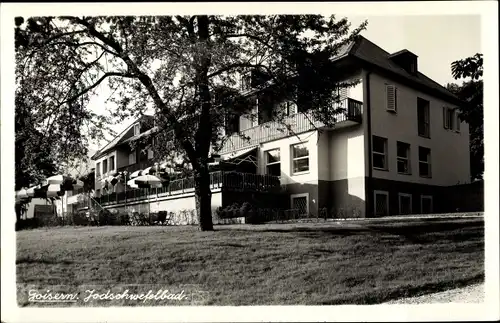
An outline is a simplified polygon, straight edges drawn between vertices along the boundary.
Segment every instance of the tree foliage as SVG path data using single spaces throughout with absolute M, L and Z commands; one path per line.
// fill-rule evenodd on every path
M 452 74 L 455 79 L 464 79 L 461 85 L 457 84 L 448 84 L 446 88 L 458 96 L 465 104 L 460 107 L 460 119 L 469 123 L 470 137 L 471 175 L 472 179 L 481 179 L 484 171 L 484 132 L 483 127 L 484 123 L 483 106 L 483 82 L 482 78 L 483 72 L 483 55 L 478 53 L 471 57 L 455 61 L 451 64 Z
M 278 100 L 289 100 L 297 103 L 300 111 L 309 112 L 310 117 L 332 126 L 337 109 L 333 103 L 338 99 L 336 87 L 353 85 L 339 82 L 343 77 L 335 68 L 331 60 L 365 28 L 366 22 L 350 31 L 350 23 L 345 19 L 312 15 L 274 15 L 270 16 L 131 16 L 109 17 L 32 17 L 25 22 L 18 19 L 16 33 L 17 82 L 25 103 L 33 109 L 37 127 L 50 134 L 56 160 L 84 154 L 88 137 L 95 139 L 100 137 L 107 125 L 132 117 L 139 117 L 149 109 L 153 109 L 157 128 L 154 149 L 157 160 L 176 158 L 185 162 L 194 172 L 198 214 L 202 229 L 211 229 L 210 198 L 208 164 L 210 152 L 219 149 L 226 138 L 223 129 L 228 116 L 252 112 L 253 102 L 250 96 L 243 94 L 239 87 L 241 75 L 250 71 L 262 76 L 256 86 L 269 97 Z M 111 92 L 108 118 L 86 108 L 90 97 L 100 92 L 102 87 L 108 87 Z M 278 111 L 272 117 L 280 123 L 284 118 L 285 114 Z

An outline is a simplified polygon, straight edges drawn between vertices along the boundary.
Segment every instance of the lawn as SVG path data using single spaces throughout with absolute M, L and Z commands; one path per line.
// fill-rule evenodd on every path
M 34 304 L 26 301 L 26 285 L 42 290 L 47 289 L 70 292 L 94 289 L 101 294 L 109 290 L 118 293 L 129 287 L 130 292 L 142 292 L 164 290 L 177 293 L 184 289 L 189 296 L 185 302 L 168 300 L 151 302 L 112 300 L 90 302 L 66 303 L 75 306 L 144 305 L 270 305 L 375 304 L 402 297 L 414 296 L 484 281 L 484 223 L 481 218 L 465 219 L 435 219 L 376 221 L 347 221 L 327 223 L 216 226 L 215 232 L 200 232 L 194 227 L 70 227 L 17 231 L 17 271 L 18 297 L 21 306 L 38 306 L 51 304 Z

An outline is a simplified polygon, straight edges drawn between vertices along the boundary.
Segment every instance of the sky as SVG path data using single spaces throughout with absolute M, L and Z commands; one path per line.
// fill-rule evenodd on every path
M 461 15 L 397 16 L 359 16 L 339 15 L 338 18 L 346 16 L 351 23 L 351 28 L 355 28 L 365 20 L 369 21 L 367 27 L 361 34 L 368 39 L 386 51 L 392 53 L 406 48 L 418 56 L 418 67 L 420 72 L 426 75 L 440 84 L 444 85 L 449 82 L 454 82 L 451 72 L 451 63 L 456 60 L 472 56 L 477 53 L 481 52 L 481 21 L 479 15 Z M 103 84 L 100 88 L 100 95 L 91 99 L 90 108 L 97 111 L 111 103 L 105 101 L 111 94 Z M 114 126 L 115 132 L 120 133 L 134 120 L 126 120 Z M 99 149 L 97 145 L 92 145 L 92 149 Z M 102 147 L 106 142 L 105 140 L 100 146 Z M 106 140 L 112 140 L 109 136 Z

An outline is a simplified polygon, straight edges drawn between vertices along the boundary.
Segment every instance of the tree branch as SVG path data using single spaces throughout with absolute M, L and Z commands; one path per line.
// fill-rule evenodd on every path
M 131 78 L 137 78 L 138 76 L 133 74 L 127 73 L 111 72 L 107 72 L 98 80 L 92 85 L 86 88 L 77 94 L 59 104 L 59 106 L 70 102 L 85 94 L 91 90 L 96 87 L 105 79 L 109 77 L 115 76 Z
M 111 36 L 106 36 L 96 30 L 94 26 L 85 20 L 77 17 L 73 17 L 61 17 L 62 19 L 66 19 L 87 27 L 90 35 L 94 36 L 115 50 L 120 58 L 126 63 L 129 68 L 146 88 L 156 105 L 164 114 L 175 130 L 176 135 L 182 143 L 183 147 L 190 158 L 195 157 L 195 152 L 193 146 L 183 134 L 184 132 L 182 126 L 174 115 L 170 112 L 158 93 L 150 77 L 139 69 L 138 67 L 125 52 L 118 42 Z M 194 163 L 195 159 L 190 161 Z

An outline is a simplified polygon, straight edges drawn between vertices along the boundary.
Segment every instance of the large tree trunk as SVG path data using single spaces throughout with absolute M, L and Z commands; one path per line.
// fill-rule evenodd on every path
M 200 231 L 212 231 L 213 227 L 211 205 L 211 200 L 210 177 L 208 167 L 204 167 L 201 169 L 195 171 L 195 192 L 196 208 Z

